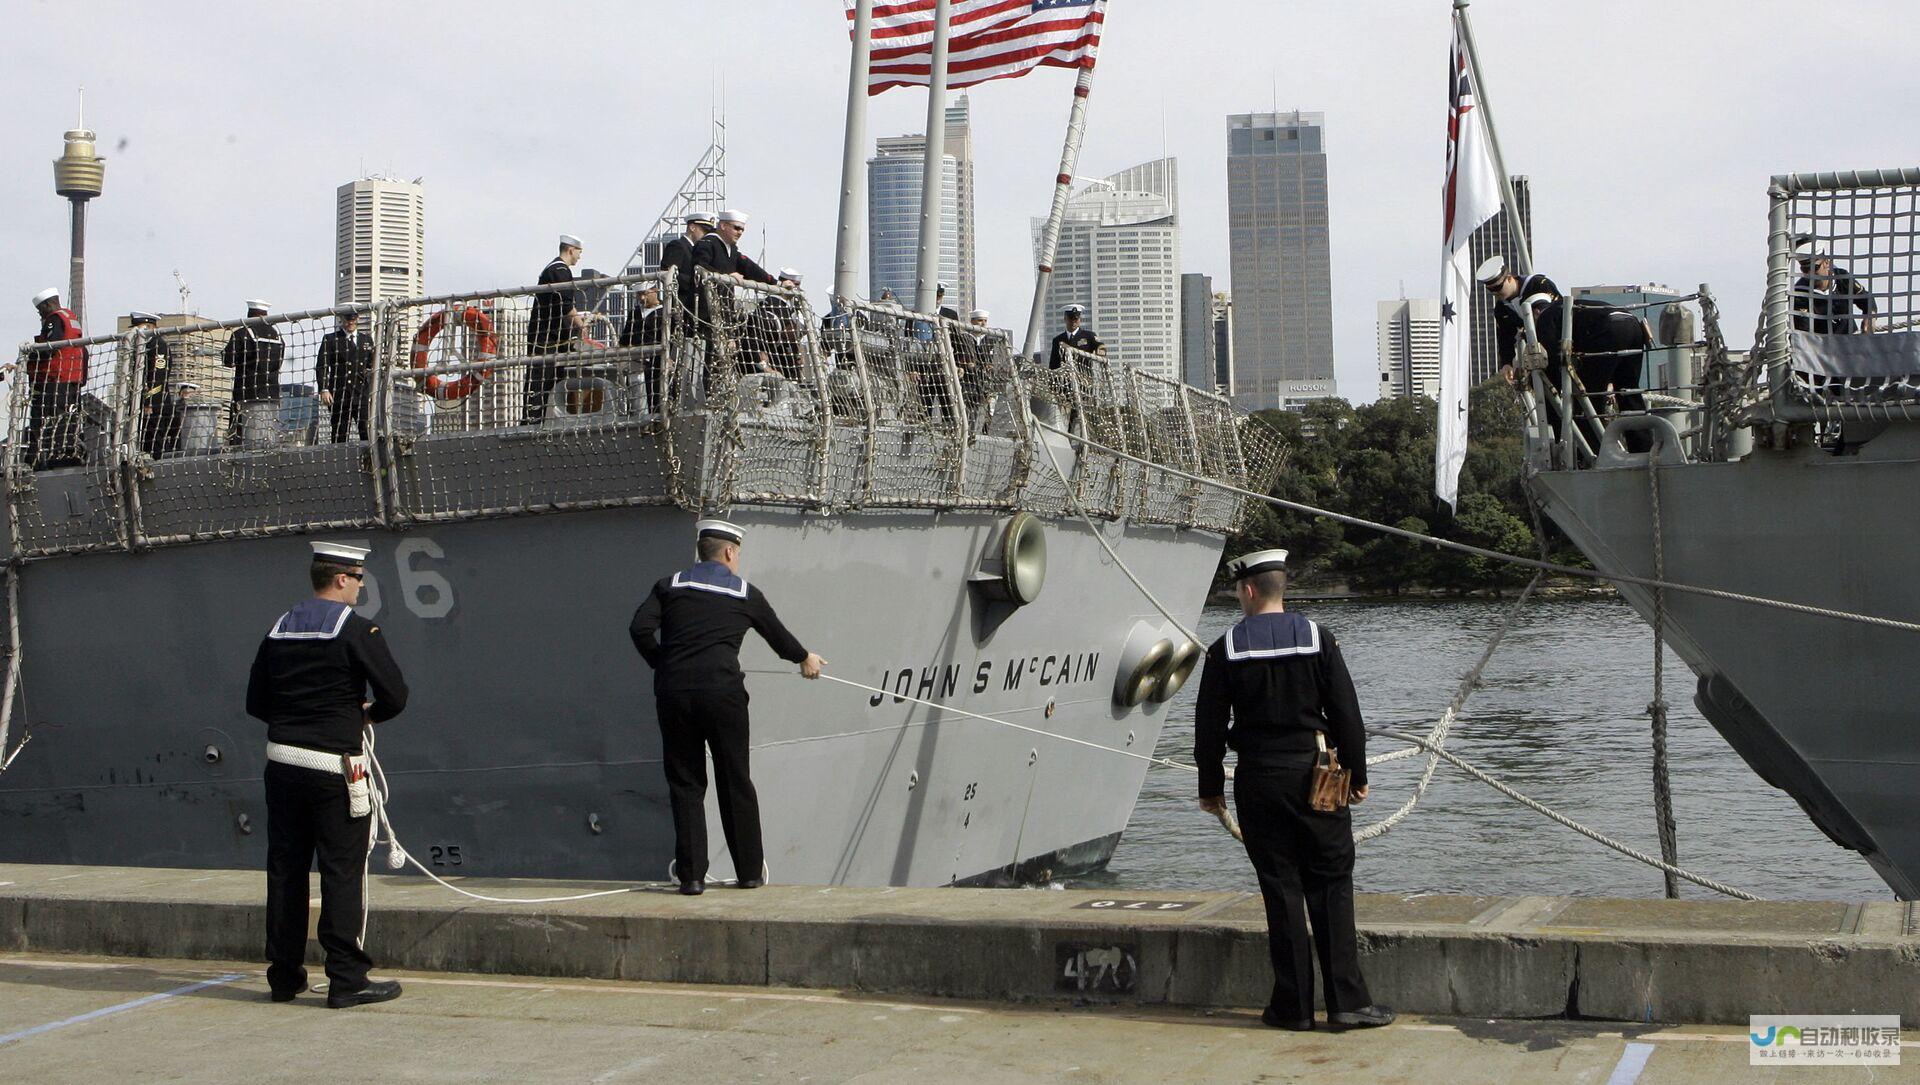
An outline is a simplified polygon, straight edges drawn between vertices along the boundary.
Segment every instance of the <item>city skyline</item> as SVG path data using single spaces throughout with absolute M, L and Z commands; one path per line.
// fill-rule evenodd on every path
M 429 293 L 481 289 L 529 280 L 561 231 L 584 238 L 588 265 L 611 268 L 625 256 L 708 143 L 715 100 L 724 100 L 730 135 L 731 203 L 753 213 L 745 251 L 804 271 L 818 309 L 831 279 L 845 86 L 846 22 L 831 5 L 768 5 L 735 22 L 728 55 L 659 84 L 637 85 L 624 37 L 578 33 L 578 26 L 631 19 L 628 8 L 580 3 L 565 20 L 517 27 L 518 49 L 500 52 L 496 20 L 448 23 L 431 12 L 344 0 L 323 25 L 289 9 L 211 5 L 234 49 L 222 66 L 125 65 L 125 55 L 189 55 L 205 46 L 198 28 L 116 3 L 22 10 L 17 26 L 37 47 L 15 61 L 23 94 L 0 123 L 0 145 L 12 159 L 0 187 L 15 213 L 0 288 L 17 298 L 0 311 L 15 342 L 32 336 L 31 292 L 66 281 L 68 216 L 48 177 L 80 83 L 112 182 L 89 209 L 89 331 L 131 308 L 175 308 L 174 268 L 192 284 L 194 308 L 210 317 L 237 317 L 247 296 L 312 307 L 332 297 L 333 191 L 343 178 L 380 171 L 427 178 L 435 202 Z M 1661 5 L 1624 0 L 1600 23 L 1518 0 L 1478 0 L 1471 9 L 1508 169 L 1535 185 L 1536 265 L 1560 282 L 1712 282 L 1735 350 L 1747 346 L 1764 286 L 1767 177 L 1783 171 L 1898 165 L 1912 156 L 1903 103 L 1920 87 L 1909 58 L 1920 37 L 1902 5 L 1866 2 L 1849 9 L 1884 32 L 1797 42 L 1804 63 L 1841 69 L 1873 89 L 1839 119 L 1779 74 L 1734 60 L 1775 47 L 1770 28 L 1801 10 L 1778 0 Z M 1375 301 L 1436 291 L 1449 3 L 1398 4 L 1391 18 L 1356 17 L 1349 10 L 1218 0 L 1205 20 L 1155 5 L 1116 8 L 1108 22 L 1079 173 L 1092 176 L 1166 154 L 1182 160 L 1183 266 L 1230 286 L 1223 117 L 1252 110 L 1324 108 L 1338 131 L 1330 188 L 1335 363 L 1343 394 L 1364 400 L 1376 385 Z M 1043 71 L 971 92 L 978 181 L 979 304 L 1021 336 L 1034 285 L 1028 220 L 1046 211 L 1071 95 L 1072 73 Z M 1239 39 L 1318 42 L 1263 63 L 1223 65 L 1198 82 L 1175 77 L 1166 57 L 1216 52 L 1223 27 Z M 871 98 L 870 133 L 922 131 L 925 94 L 901 89 Z M 1621 85 L 1657 77 L 1663 109 L 1580 108 L 1581 140 L 1565 138 L 1566 108 L 1620 100 Z M 586 135 L 541 107 L 559 80 L 585 108 L 569 111 Z M 698 12 L 662 9 L 647 20 L 661 34 L 694 33 Z M 1540 44 L 1577 33 L 1585 61 Z
M 1395 300 L 1383 300 L 1378 303 L 1377 347 L 1380 375 L 1378 398 L 1404 398 L 1419 396 L 1437 400 L 1439 395 L 1442 307 L 1439 298 L 1402 298 Z
M 1067 303 L 1085 306 L 1084 322 L 1105 345 L 1109 358 L 1171 380 L 1180 378 L 1180 235 L 1177 163 L 1172 159 L 1158 159 L 1131 167 L 1079 188 L 1068 200 L 1046 302 L 1042 344 L 1064 328 L 1061 312 Z M 1032 220 L 1033 243 L 1037 255 L 1044 218 Z
M 425 218 L 423 185 L 372 175 L 343 184 L 336 190 L 335 305 L 367 305 L 386 300 L 425 295 Z
M 920 207 L 927 136 L 923 132 L 876 139 L 874 156 L 868 159 L 867 281 L 869 298 L 876 298 L 887 288 L 905 304 L 911 304 L 916 292 Z M 938 279 L 953 286 L 946 303 L 964 315 L 977 306 L 975 212 L 973 201 L 974 169 L 969 96 L 963 93 L 946 108 L 942 167 L 941 240 Z

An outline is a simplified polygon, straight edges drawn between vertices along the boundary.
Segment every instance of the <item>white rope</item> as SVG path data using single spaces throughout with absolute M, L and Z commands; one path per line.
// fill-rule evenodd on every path
M 483 902 L 503 904 L 548 904 L 583 900 L 635 892 L 633 887 L 561 896 L 530 898 L 503 898 L 472 892 L 446 881 L 422 864 L 399 842 L 387 812 L 388 784 L 384 770 L 375 754 L 374 728 L 370 725 L 365 728 L 365 749 L 371 773 L 369 782 L 373 808 L 368 861 L 370 867 L 372 846 L 378 842 L 380 829 L 384 829 L 386 843 L 389 849 L 388 868 L 397 870 L 409 864 L 437 884 L 459 895 Z M 363 871 L 363 890 L 366 876 Z
M 1456 766 L 1482 782 L 1541 814 L 1628 857 L 1662 869 L 1669 869 L 1667 864 L 1584 825 L 1527 796 L 1425 739 L 1386 728 L 1370 727 L 1367 732 L 1406 742 Z M 1104 745 L 986 715 L 822 673 L 821 679 L 957 715 L 1009 727 L 1013 729 L 1100 751 L 1198 774 L 1197 766 L 1169 759 Z M 1753 900 L 1761 899 L 1705 877 L 1674 868 L 1670 868 L 1679 876 L 1709 889 L 1742 899 Z
M 1920 634 L 1920 623 L 1856 613 L 1723 590 L 1669 582 L 1663 580 L 1575 567 L 1509 554 L 1356 517 L 1254 491 L 1143 459 L 1037 420 L 1035 426 L 1116 457 L 1206 486 L 1250 498 L 1278 507 L 1485 558 L 1562 575 L 1662 589 Z

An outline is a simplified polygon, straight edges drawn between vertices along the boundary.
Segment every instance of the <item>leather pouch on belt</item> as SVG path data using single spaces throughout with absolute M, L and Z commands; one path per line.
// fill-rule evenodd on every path
M 1318 812 L 1336 812 L 1347 807 L 1351 788 L 1351 772 L 1340 765 L 1337 752 L 1327 747 L 1324 735 L 1316 732 L 1318 751 L 1310 778 L 1309 804 L 1312 810 Z
M 342 772 L 348 792 L 350 817 L 357 818 L 368 816 L 372 812 L 371 789 L 367 759 L 364 755 L 341 755 Z

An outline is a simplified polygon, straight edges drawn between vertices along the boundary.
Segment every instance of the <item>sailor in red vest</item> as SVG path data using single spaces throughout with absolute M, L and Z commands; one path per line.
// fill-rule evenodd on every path
M 25 437 L 34 470 L 79 465 L 79 401 L 87 370 L 87 348 L 76 344 L 33 351 L 28 356 L 27 367 L 30 386 L 30 417 Z M 74 314 L 60 303 L 57 289 L 50 287 L 34 295 L 33 302 L 43 323 L 34 341 L 42 345 L 82 340 L 84 334 Z

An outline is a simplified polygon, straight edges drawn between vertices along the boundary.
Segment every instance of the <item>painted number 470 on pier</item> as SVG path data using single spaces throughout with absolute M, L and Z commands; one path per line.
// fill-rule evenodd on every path
M 1056 943 L 1056 990 L 1086 993 L 1131 993 L 1135 988 L 1137 968 L 1136 947 L 1132 945 L 1095 946 L 1077 943 Z

